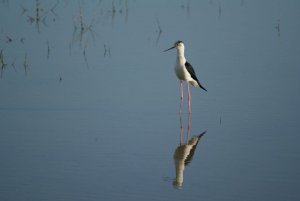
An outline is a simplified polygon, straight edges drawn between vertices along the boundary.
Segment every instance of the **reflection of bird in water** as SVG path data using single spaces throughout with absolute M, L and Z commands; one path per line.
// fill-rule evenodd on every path
M 194 136 L 185 144 L 178 146 L 175 151 L 174 155 L 174 159 L 176 171 L 176 177 L 173 183 L 174 186 L 177 187 L 181 187 L 183 183 L 183 174 L 185 166 L 186 166 L 191 162 L 195 152 L 197 146 L 199 141 L 201 138 L 206 132 L 206 131 L 198 135 Z
M 186 81 L 187 85 L 188 97 L 188 111 L 190 114 L 190 91 L 189 84 L 193 85 L 195 87 L 199 87 L 206 91 L 207 91 L 200 83 L 192 66 L 186 59 L 184 55 L 184 48 L 185 50 L 184 43 L 181 41 L 177 41 L 174 45 L 174 46 L 164 51 L 165 52 L 174 48 L 178 49 L 177 50 L 177 58 L 175 68 L 175 72 L 177 76 L 180 81 L 181 100 L 180 105 L 180 114 L 181 112 L 183 97 L 183 90 L 182 81 Z
M 182 117 L 180 114 L 180 145 L 176 148 L 173 159 L 174 158 L 176 173 L 176 178 L 175 178 L 173 183 L 174 187 L 180 188 L 182 186 L 183 182 L 183 174 L 185 167 L 186 166 L 191 162 L 193 157 L 199 141 L 201 137 L 207 132 L 205 131 L 198 135 L 194 136 L 190 139 L 189 140 L 190 132 L 190 114 L 188 114 L 187 136 L 186 144 L 182 144 L 182 138 L 183 130 L 182 121 Z

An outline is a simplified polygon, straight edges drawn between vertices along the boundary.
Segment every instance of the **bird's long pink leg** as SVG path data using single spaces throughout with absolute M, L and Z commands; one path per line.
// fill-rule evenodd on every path
M 190 114 L 191 113 L 190 104 L 190 92 L 189 83 L 187 82 L 188 98 L 188 113 Z
M 180 80 L 180 91 L 181 95 L 180 100 L 180 114 L 182 114 L 182 110 L 183 98 L 183 87 L 182 80 Z

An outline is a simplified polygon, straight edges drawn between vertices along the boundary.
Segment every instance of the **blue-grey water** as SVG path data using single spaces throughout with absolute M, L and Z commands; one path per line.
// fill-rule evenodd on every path
M 294 201 L 300 199 L 300 55 L 300 2 L 291 0 L 240 0 L 224 1 L 220 0 L 110 1 L 42 1 L 36 0 L 24 1 L 2 0 L 0 4 L 0 171 L 0 200 L 6 201 L 25 200 L 35 201 L 70 200 L 129 200 L 250 200 Z M 194 67 L 200 81 L 208 91 L 191 88 L 191 115 L 187 115 L 187 100 L 184 96 L 183 115 L 179 115 L 180 92 L 179 83 L 174 73 L 176 51 L 161 52 L 173 45 L 177 39 L 185 42 L 187 59 Z

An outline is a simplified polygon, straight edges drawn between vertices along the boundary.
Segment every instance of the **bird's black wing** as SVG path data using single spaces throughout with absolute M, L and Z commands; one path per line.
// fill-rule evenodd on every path
M 200 83 L 196 76 L 196 74 L 192 66 L 189 62 L 186 61 L 185 66 L 187 70 L 190 74 L 192 78 L 196 81 L 197 81 L 198 84 L 200 88 L 201 88 L 206 91 L 207 91 Z

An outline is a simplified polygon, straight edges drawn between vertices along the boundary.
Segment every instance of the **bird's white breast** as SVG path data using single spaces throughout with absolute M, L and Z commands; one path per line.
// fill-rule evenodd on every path
M 186 63 L 186 59 L 183 57 L 178 57 L 175 65 L 175 72 L 178 78 L 178 79 L 183 80 L 189 81 L 191 80 L 191 76 L 190 75 L 186 69 L 185 64 Z

